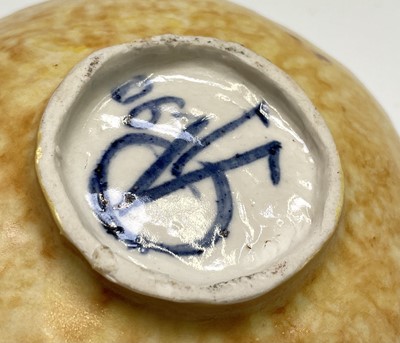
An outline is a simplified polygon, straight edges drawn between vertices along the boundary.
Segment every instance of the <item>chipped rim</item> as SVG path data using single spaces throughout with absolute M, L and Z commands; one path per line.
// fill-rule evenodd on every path
M 38 134 L 35 165 L 39 181 L 50 209 L 62 233 L 83 255 L 93 268 L 110 281 L 133 292 L 153 297 L 176 302 L 188 303 L 231 304 L 250 300 L 269 292 L 303 269 L 317 254 L 334 233 L 342 211 L 344 191 L 343 175 L 337 150 L 329 129 L 315 107 L 300 87 L 284 72 L 267 60 L 239 44 L 206 37 L 164 35 L 139 40 L 129 43 L 110 47 L 96 51 L 75 66 L 61 83 L 52 96 L 43 115 Z M 295 102 L 303 116 L 303 121 L 319 134 L 328 162 L 328 171 L 325 175 L 328 188 L 321 228 L 312 240 L 294 253 L 289 253 L 276 263 L 261 271 L 230 280 L 209 285 L 195 285 L 173 280 L 168 275 L 149 270 L 135 264 L 125 256 L 111 253 L 113 261 L 118 267 L 100 263 L 102 259 L 110 259 L 110 251 L 85 229 L 68 197 L 56 165 L 56 141 L 62 124 L 69 109 L 74 103 L 80 92 L 94 74 L 110 60 L 116 60 L 120 55 L 140 53 L 141 49 L 152 48 L 165 45 L 173 47 L 188 45 L 199 48 L 206 47 L 214 48 L 217 53 L 223 51 L 236 57 L 240 62 L 252 67 L 267 77 L 280 92 L 289 100 Z M 284 264 L 285 268 L 278 273 L 275 271 Z

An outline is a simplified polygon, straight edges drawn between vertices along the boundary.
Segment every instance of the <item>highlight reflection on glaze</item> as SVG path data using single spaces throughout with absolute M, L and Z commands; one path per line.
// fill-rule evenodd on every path
M 161 117 L 161 106 L 172 103 L 182 109 L 186 106 L 184 99 L 172 96 L 163 96 L 135 106 L 124 119 L 125 126 L 141 131 L 127 134 L 113 141 L 105 151 L 91 175 L 89 182 L 89 192 L 92 198 L 91 208 L 107 232 L 122 242 L 129 248 L 144 252 L 151 250 L 182 256 L 202 254 L 205 250 L 229 235 L 229 227 L 234 209 L 231 191 L 226 172 L 247 165 L 265 157 L 270 179 L 273 185 L 279 184 L 280 176 L 279 155 L 282 147 L 280 142 L 274 140 L 242 153 L 237 153 L 228 158 L 214 162 L 202 162 L 202 167 L 184 174 L 184 167 L 198 154 L 207 149 L 212 149 L 212 144 L 253 118 L 258 118 L 263 126 L 268 127 L 269 122 L 264 112 L 268 112 L 268 105 L 264 101 L 243 114 L 238 118 L 202 137 L 197 137 L 207 126 L 209 122 L 206 117 L 202 117 L 191 123 L 171 141 L 149 133 Z M 190 188 L 194 196 L 198 196 L 194 184 L 208 178 L 212 180 L 215 191 L 217 212 L 212 224 L 203 237 L 190 243 L 178 244 L 169 244 L 154 241 L 139 234 L 133 234 L 120 223 L 118 216 L 166 196 L 186 187 Z M 164 149 L 161 155 L 147 168 L 124 194 L 123 201 L 117 206 L 112 206 L 108 186 L 108 174 L 110 165 L 114 157 L 125 148 L 140 145 L 159 147 Z M 144 76 L 139 75 L 112 91 L 111 96 L 114 101 L 124 105 L 131 104 L 153 90 L 153 84 Z M 155 182 L 169 169 L 173 179 L 154 186 Z M 148 120 L 136 119 L 142 113 L 151 114 Z

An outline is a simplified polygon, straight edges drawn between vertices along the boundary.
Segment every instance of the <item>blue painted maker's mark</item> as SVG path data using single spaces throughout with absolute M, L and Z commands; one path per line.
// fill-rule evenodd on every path
M 99 162 L 91 175 L 89 183 L 89 191 L 93 198 L 92 209 L 106 231 L 124 243 L 128 248 L 137 249 L 143 252 L 151 250 L 182 256 L 201 254 L 208 248 L 229 235 L 229 226 L 233 213 L 233 204 L 231 192 L 226 172 L 252 163 L 266 157 L 271 183 L 276 186 L 280 181 L 280 174 L 279 157 L 281 148 L 281 143 L 277 141 L 272 141 L 243 153 L 238 153 L 225 160 L 201 163 L 201 168 L 184 174 L 185 165 L 202 151 L 211 147 L 213 143 L 239 127 L 256 116 L 264 126 L 268 127 L 269 123 L 263 111 L 265 104 L 261 103 L 238 118 L 219 128 L 204 137 L 200 138 L 200 143 L 186 137 L 196 137 L 209 123 L 206 118 L 201 118 L 191 123 L 181 135 L 172 141 L 142 131 L 137 133 L 127 134 L 113 141 L 103 154 Z M 134 210 L 136 203 L 144 204 L 150 203 L 186 187 L 190 187 L 205 179 L 212 179 L 215 191 L 217 211 L 213 223 L 202 238 L 188 244 L 169 244 L 153 241 L 139 234 L 135 235 L 121 225 L 118 217 L 123 216 L 126 211 Z M 140 145 L 162 147 L 164 151 L 142 174 L 124 195 L 121 206 L 112 206 L 108 193 L 108 174 L 110 165 L 114 157 L 124 148 Z M 123 104 L 129 104 L 151 92 L 153 86 L 145 76 L 137 76 L 130 81 L 113 90 L 111 95 L 114 100 Z M 151 116 L 147 123 L 156 124 L 161 115 L 161 106 L 171 102 L 181 109 L 185 106 L 184 100 L 178 97 L 166 96 L 149 101 L 137 106 L 131 110 L 124 120 L 125 125 L 137 128 L 131 124 L 131 120 L 143 112 L 150 112 Z M 153 185 L 169 167 L 173 178 L 157 186 Z
M 121 85 L 112 91 L 111 94 L 112 99 L 122 104 L 129 104 L 151 92 L 153 88 L 153 85 L 146 76 L 142 75 L 138 75 L 133 78 L 127 82 Z

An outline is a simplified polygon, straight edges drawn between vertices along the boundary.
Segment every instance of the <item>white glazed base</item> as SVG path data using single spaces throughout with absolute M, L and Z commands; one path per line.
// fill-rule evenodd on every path
M 340 214 L 342 195 L 340 164 L 332 138 L 322 119 L 297 85 L 273 65 L 240 46 L 208 38 L 161 36 L 145 41 L 105 49 L 95 53 L 76 67 L 67 77 L 53 96 L 44 115 L 37 157 L 39 177 L 64 234 L 83 254 L 92 266 L 108 279 L 129 290 L 151 296 L 179 302 L 234 303 L 252 299 L 271 290 L 297 272 L 317 253 L 332 234 Z M 175 257 L 155 251 L 143 254 L 137 249 L 130 250 L 120 241 L 105 232 L 91 210 L 87 184 L 91 174 L 102 153 L 112 141 L 133 130 L 122 127 L 126 116 L 127 106 L 111 102 L 110 91 L 138 74 L 144 74 L 155 80 L 152 96 L 178 96 L 185 99 L 185 112 L 196 118 L 206 115 L 213 120 L 207 130 L 217 129 L 231 120 L 225 113 L 240 115 L 261 102 L 267 106 L 268 128 L 253 124 L 236 132 L 227 144 L 221 144 L 215 148 L 217 155 L 199 155 L 199 162 L 225 159 L 269 141 L 278 140 L 283 145 L 280 160 L 281 178 L 277 187 L 272 186 L 261 160 L 227 173 L 230 184 L 234 185 L 234 213 L 228 236 L 216 242 L 201 256 Z M 173 243 L 199 239 L 196 224 L 203 220 L 205 229 L 209 224 L 209 218 L 216 214 L 212 201 L 213 186 L 199 182 L 200 200 L 193 196 L 193 190 L 184 190 L 159 200 L 144 214 L 134 216 L 132 222 L 137 223 L 140 218 L 148 220 L 133 233 L 161 224 L 170 232 L 175 229 Z M 163 151 L 149 152 L 134 150 L 120 158 L 119 164 L 127 167 L 115 169 L 109 183 L 114 183 L 116 189 L 127 189 L 135 177 L 130 171 L 129 178 L 123 179 L 133 153 L 139 155 L 137 175 L 151 163 L 151 159 L 160 155 Z M 167 121 L 162 115 L 160 121 L 163 136 L 175 136 L 187 127 L 188 117 Z M 178 209 L 184 209 L 178 215 L 178 223 L 184 223 L 183 230 L 176 229 L 167 215 L 157 216 L 163 209 L 176 214 Z M 170 115 L 177 111 L 176 107 L 162 110 Z M 179 86 L 167 85 L 169 80 L 178 81 Z M 186 215 L 197 201 L 198 209 Z M 156 239 L 170 239 L 167 234 Z M 199 93 L 203 100 L 196 104 Z

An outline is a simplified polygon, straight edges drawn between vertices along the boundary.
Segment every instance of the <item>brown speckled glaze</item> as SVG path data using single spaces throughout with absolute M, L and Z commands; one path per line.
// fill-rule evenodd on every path
M 0 22 L 0 166 L 0 342 L 215 342 L 398 342 L 400 337 L 400 217 L 398 209 L 400 202 L 400 141 L 385 114 L 368 93 L 349 73 L 312 46 L 263 18 L 222 1 L 198 1 L 70 0 L 50 2 L 18 13 Z M 240 43 L 272 61 L 295 79 L 312 100 L 330 127 L 340 154 L 345 178 L 345 206 L 341 225 L 330 247 L 313 273 L 282 301 L 282 306 L 272 309 L 263 305 L 256 311 L 233 318 L 189 321 L 129 303 L 104 287 L 99 278 L 81 258 L 61 238 L 40 189 L 34 170 L 34 160 L 37 130 L 42 113 L 51 94 L 72 66 L 96 49 L 164 33 L 210 36 Z

